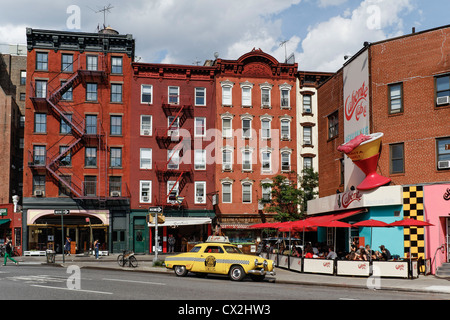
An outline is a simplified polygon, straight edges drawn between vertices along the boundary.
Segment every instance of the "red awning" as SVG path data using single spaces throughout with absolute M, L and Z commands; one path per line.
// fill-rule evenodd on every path
M 307 218 L 306 221 L 312 225 L 321 223 L 320 224 L 329 222 L 343 219 L 360 213 L 366 212 L 366 210 L 364 209 L 358 209 L 356 210 L 352 210 L 344 212 L 335 213 L 321 216 L 316 216 Z

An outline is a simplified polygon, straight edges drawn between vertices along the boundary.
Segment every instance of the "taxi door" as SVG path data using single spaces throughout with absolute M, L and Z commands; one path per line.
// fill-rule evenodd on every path
M 225 271 L 225 264 L 222 262 L 224 258 L 225 254 L 223 248 L 219 245 L 213 245 L 213 244 L 205 247 L 204 251 L 200 255 L 200 259 L 194 263 L 194 265 L 191 271 L 196 272 L 216 273 L 223 274 Z

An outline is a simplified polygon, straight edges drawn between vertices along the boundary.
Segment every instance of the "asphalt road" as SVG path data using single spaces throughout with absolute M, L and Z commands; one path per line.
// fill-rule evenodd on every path
M 249 279 L 239 282 L 234 282 L 225 277 L 217 276 L 209 276 L 205 278 L 199 278 L 190 274 L 182 279 L 171 274 L 164 274 L 88 269 L 80 269 L 76 267 L 66 268 L 38 265 L 29 266 L 25 265 L 16 266 L 8 265 L 0 268 L 0 301 L 7 300 L 137 300 L 172 301 L 171 308 L 187 307 L 176 312 L 189 312 L 188 302 L 196 301 L 197 306 L 203 302 L 214 301 L 220 305 L 224 303 L 249 300 L 260 304 L 269 306 L 272 300 L 288 301 L 297 300 L 431 300 L 448 299 L 448 295 L 397 292 L 339 288 L 316 286 L 305 286 L 286 284 L 277 284 L 266 281 L 260 282 L 254 282 Z M 219 312 L 225 311 L 220 308 Z

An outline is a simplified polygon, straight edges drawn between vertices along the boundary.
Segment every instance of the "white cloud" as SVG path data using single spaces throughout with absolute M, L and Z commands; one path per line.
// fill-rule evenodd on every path
M 400 35 L 403 33 L 403 23 L 402 14 L 410 12 L 413 8 L 410 0 L 398 0 L 394 1 L 386 0 L 365 0 L 355 9 L 351 13 L 347 11 L 341 16 L 336 16 L 309 28 L 308 34 L 302 42 L 302 52 L 300 55 L 299 65 L 301 70 L 335 71 L 342 67 L 344 60 L 344 55 L 350 55 L 354 54 L 361 49 L 365 41 L 373 42 Z
M 342 4 L 347 2 L 347 0 L 319 0 L 318 2 L 319 7 L 325 8 L 331 6 L 337 6 L 342 5 Z

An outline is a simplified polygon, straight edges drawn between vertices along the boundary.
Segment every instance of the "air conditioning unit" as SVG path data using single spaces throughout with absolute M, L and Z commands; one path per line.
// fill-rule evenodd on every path
M 203 203 L 204 201 L 204 197 L 203 197 L 199 196 L 201 197 L 196 197 L 196 202 L 199 203 Z
M 150 135 L 150 130 L 143 130 L 143 135 Z
M 311 145 L 311 143 L 312 145 L 311 140 L 304 140 L 303 143 L 305 145 Z
M 149 201 L 149 197 L 145 196 L 143 197 L 142 198 L 142 202 L 148 202 Z
M 281 138 L 284 139 L 289 139 L 289 134 L 282 134 Z
M 304 111 L 304 113 L 312 113 L 312 112 L 311 108 L 305 108 Z
M 223 170 L 231 170 L 232 168 L 231 164 L 226 163 L 228 164 L 223 164 Z
M 438 169 L 450 169 L 450 161 L 448 160 L 444 161 L 438 161 Z
M 119 191 L 111 191 L 110 194 L 110 196 L 115 197 L 119 197 L 121 196 L 121 192 Z
M 450 97 L 448 96 L 444 96 L 442 97 L 438 97 L 437 100 L 437 105 L 442 105 L 449 104 L 450 102 Z
M 34 196 L 38 197 L 42 197 L 44 195 L 44 191 L 40 190 L 35 190 L 34 192 Z

